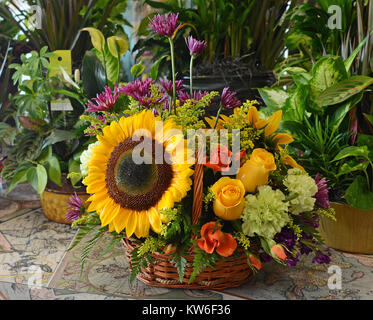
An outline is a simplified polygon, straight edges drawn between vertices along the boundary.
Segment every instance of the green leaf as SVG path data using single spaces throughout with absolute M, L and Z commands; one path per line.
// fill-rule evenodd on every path
M 353 62 L 357 55 L 365 44 L 370 36 L 373 35 L 373 31 L 365 37 L 355 49 L 347 59 L 346 59 L 344 63 L 345 63 L 346 70 L 349 71 L 353 63 Z
M 373 126 L 373 115 L 371 115 L 364 113 L 364 117 L 369 121 L 372 126 Z
M 350 157 L 362 157 L 366 159 L 369 159 L 369 151 L 367 146 L 350 146 L 341 150 L 332 161 L 338 161 L 345 158 Z
M 105 40 L 104 36 L 101 31 L 95 28 L 89 27 L 85 28 L 83 28 L 82 31 L 88 31 L 90 35 L 92 44 L 94 48 L 95 48 L 99 51 L 103 51 L 104 49 L 105 44 Z
M 43 193 L 47 184 L 48 179 L 48 175 L 46 169 L 41 165 L 39 164 L 35 167 L 30 167 L 27 171 L 27 180 L 30 184 L 37 192 L 39 195 Z
M 52 147 L 50 146 L 46 147 L 48 148 L 44 148 L 40 155 L 37 159 L 36 161 L 40 163 L 42 163 L 48 161 L 52 155 Z
M 368 161 L 360 162 L 355 161 L 351 161 L 343 164 L 340 168 L 337 175 L 338 176 L 346 175 L 347 174 L 356 171 L 365 171 L 369 165 L 369 163 Z
M 334 105 L 345 101 L 355 95 L 359 93 L 368 87 L 373 84 L 373 78 L 365 76 L 353 76 L 348 79 L 340 82 L 328 88 L 321 93 L 318 97 L 316 101 L 318 105 L 323 106 Z
M 71 140 L 72 138 L 72 132 L 66 130 L 54 129 L 51 133 L 45 140 L 42 148 L 44 148 L 50 145 L 52 145 L 59 142 Z
M 369 210 L 373 209 L 373 192 L 370 191 L 368 187 L 367 181 L 364 177 L 359 175 L 355 179 L 351 185 L 347 189 L 344 196 L 348 204 L 355 208 L 363 210 Z
M 27 180 L 27 174 L 28 168 L 24 168 L 26 169 L 17 170 L 15 174 L 12 179 L 10 186 L 8 189 L 7 193 L 9 193 L 20 183 L 26 182 Z
M 281 71 L 278 75 L 278 79 L 280 82 L 280 77 L 285 73 L 289 74 L 293 79 L 297 86 L 300 85 L 308 85 L 310 80 L 312 79 L 312 77 L 305 69 L 298 67 L 289 67 L 282 70 Z
M 307 101 L 309 93 L 309 87 L 304 85 L 299 85 L 296 89 L 294 93 L 287 99 L 285 105 L 283 109 L 283 121 L 296 121 L 302 123 L 306 109 Z
M 118 83 L 119 79 L 120 69 L 120 62 L 117 57 L 113 56 L 110 52 L 107 44 L 105 43 L 104 51 L 100 52 L 94 49 L 92 50 L 97 56 L 104 67 L 107 81 L 106 85 L 113 87 L 114 83 Z
M 70 159 L 68 164 L 68 168 L 69 174 L 72 173 L 76 173 L 80 174 L 80 161 L 77 161 L 73 159 Z M 81 179 L 81 175 L 76 175 L 72 174 L 71 176 L 70 174 L 70 178 L 72 185 L 76 185 L 80 180 Z
M 322 58 L 314 64 L 311 71 L 312 77 L 310 81 L 311 91 L 311 95 L 312 99 L 316 101 L 319 95 L 323 92 L 328 88 L 331 87 L 339 82 L 348 78 L 348 75 L 342 58 L 338 56 L 327 56 Z
M 129 44 L 128 40 L 118 36 L 112 36 L 107 39 L 108 48 L 110 52 L 114 57 L 119 58 L 126 53 L 129 49 Z
M 136 78 L 140 76 L 143 71 L 144 71 L 145 67 L 142 63 L 142 58 L 141 61 L 137 64 L 133 65 L 131 69 L 131 74 Z
M 276 111 L 280 109 L 284 106 L 286 101 L 289 97 L 289 93 L 288 93 L 284 90 L 277 88 L 264 87 L 264 88 L 257 89 L 267 107 L 274 111 Z
M 91 51 L 87 51 L 83 58 L 82 65 L 82 73 L 81 73 L 83 85 L 85 91 L 88 99 L 96 98 L 96 95 L 104 91 L 105 90 L 106 80 L 105 71 L 103 65 L 97 56 Z
M 158 77 L 158 73 L 159 67 L 160 64 L 163 59 L 168 57 L 168 55 L 164 55 L 155 62 L 152 66 L 150 71 L 150 75 L 153 80 L 156 81 Z
M 53 157 L 50 157 L 48 162 L 49 164 L 48 171 L 48 175 L 49 179 L 57 185 L 60 186 L 62 186 L 61 179 L 61 170 L 59 161 L 55 156 L 51 156 Z

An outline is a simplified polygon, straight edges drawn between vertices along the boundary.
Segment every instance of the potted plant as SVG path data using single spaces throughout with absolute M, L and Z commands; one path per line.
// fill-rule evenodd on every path
M 40 52 L 32 51 L 28 54 L 21 55 L 22 64 L 13 64 L 9 67 L 16 69 L 13 75 L 14 84 L 18 86 L 18 93 L 11 98 L 15 108 L 11 116 L 15 125 L 13 126 L 6 122 L 1 123 L 2 129 L 1 133 L 2 141 L 7 148 L 6 158 L 3 162 L 2 177 L 9 185 L 8 193 L 12 191 L 18 184 L 27 181 L 40 196 L 47 217 L 59 222 L 65 222 L 65 213 L 60 200 L 55 200 L 49 193 L 68 194 L 75 192 L 85 193 L 85 188 L 80 183 L 80 189 L 74 189 L 71 184 L 66 178 L 67 173 L 74 168 L 88 138 L 83 136 L 84 123 L 76 121 L 84 110 L 84 97 L 83 92 L 75 87 L 70 87 L 62 83 L 60 78 L 55 76 L 49 76 L 49 59 L 55 55 L 47 51 L 47 47 L 43 47 Z M 50 105 L 52 94 L 63 93 L 71 97 L 71 103 L 74 107 L 72 111 L 52 111 Z M 52 210 L 47 210 L 50 205 Z
M 87 186 L 91 203 L 84 216 L 74 221 L 73 226 L 79 226 L 79 234 L 70 249 L 76 246 L 84 237 L 88 237 L 82 256 L 82 268 L 90 249 L 105 235 L 111 234 L 105 254 L 122 240 L 131 269 L 131 280 L 137 278 L 149 285 L 162 287 L 200 289 L 219 289 L 241 285 L 262 267 L 262 263 L 271 259 L 293 267 L 301 254 L 315 253 L 314 263 L 330 263 L 330 252 L 322 244 L 315 228 L 320 214 L 330 216 L 330 212 L 315 205 L 319 191 L 324 189 L 323 183 L 318 184 L 294 160 L 283 147 L 294 140 L 291 136 L 277 131 L 282 117 L 280 110 L 266 120 L 260 118 L 254 102 L 239 103 L 235 93 L 227 88 L 220 94 L 214 90 L 198 100 L 192 98 L 182 102 L 177 102 L 181 89 L 176 90 L 176 81 L 172 85 L 173 89 L 167 91 L 150 78 L 138 79 L 118 87 L 118 93 L 129 99 L 119 112 L 103 103 L 98 111 L 91 114 L 92 124 L 86 131 L 95 135 L 98 141 L 85 161 L 89 172 L 82 182 Z M 166 15 L 152 19 L 150 26 L 162 34 L 167 28 L 169 36 L 177 30 L 177 15 Z M 209 126 L 203 121 L 206 107 L 219 95 L 219 113 Z M 230 117 L 220 115 L 221 108 L 233 108 L 234 112 Z M 95 121 L 105 114 L 105 123 Z M 219 139 L 213 140 L 214 133 Z
M 272 84 L 275 80 L 272 71 L 277 63 L 281 60 L 284 52 L 284 38 L 289 22 L 283 19 L 287 10 L 293 7 L 297 1 L 291 1 L 288 7 L 288 1 L 258 1 L 254 0 L 240 1 L 233 0 L 227 1 L 212 0 L 206 1 L 195 0 L 188 8 L 183 1 L 178 5 L 173 1 L 162 2 L 146 0 L 143 2 L 155 8 L 156 12 L 145 18 L 139 28 L 138 33 L 140 39 L 134 49 L 138 51 L 138 56 L 147 51 L 152 50 L 154 54 L 154 60 L 162 59 L 161 66 L 166 66 L 165 55 L 167 56 L 168 44 L 155 33 L 145 28 L 147 21 L 157 13 L 178 12 L 181 24 L 185 32 L 176 34 L 174 39 L 176 55 L 179 61 L 176 67 L 178 74 L 178 79 L 183 79 L 185 88 L 190 89 L 189 80 L 190 76 L 189 59 L 183 48 L 185 42 L 184 38 L 190 35 L 208 44 L 206 49 L 194 63 L 193 77 L 194 81 L 193 85 L 196 90 L 209 91 L 214 90 L 221 91 L 224 87 L 228 86 L 237 92 L 239 98 L 244 101 L 248 98 L 260 97 L 254 89 Z M 211 112 L 216 113 L 216 109 Z
M 327 180 L 330 188 L 331 206 L 335 209 L 337 222 L 333 222 L 321 220 L 321 233 L 327 245 L 334 248 L 350 252 L 373 253 L 373 242 L 370 235 L 373 225 L 373 203 L 372 180 L 373 172 L 371 146 L 372 148 L 372 135 L 359 133 L 351 127 L 350 111 L 362 100 L 364 93 L 373 83 L 373 78 L 359 75 L 350 75 L 350 69 L 354 58 L 359 53 L 356 49 L 351 56 L 344 60 L 339 56 L 328 56 L 322 57 L 314 63 L 310 71 L 297 67 L 286 68 L 281 72 L 286 72 L 294 79 L 294 85 L 285 90 L 279 87 L 271 88 L 261 88 L 260 92 L 269 110 L 275 110 L 282 109 L 285 116 L 283 128 L 293 135 L 296 141 L 293 145 L 293 150 L 300 164 L 313 175 Z

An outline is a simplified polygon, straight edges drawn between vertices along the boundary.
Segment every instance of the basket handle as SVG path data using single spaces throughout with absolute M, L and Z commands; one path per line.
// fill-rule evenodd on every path
M 194 180 L 193 184 L 194 186 L 193 191 L 193 195 L 192 218 L 192 224 L 196 226 L 199 222 L 199 218 L 200 218 L 202 213 L 203 195 L 203 184 L 204 166 L 202 162 L 202 157 L 203 153 L 196 153 L 196 160 L 194 174 Z

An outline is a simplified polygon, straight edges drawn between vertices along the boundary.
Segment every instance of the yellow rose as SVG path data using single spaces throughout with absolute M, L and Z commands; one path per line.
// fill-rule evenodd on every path
M 239 219 L 241 215 L 244 208 L 245 202 L 244 197 L 245 193 L 245 189 L 243 184 L 240 180 L 234 179 L 227 177 L 223 177 L 216 182 L 211 188 L 215 196 L 213 207 L 214 213 L 219 217 L 224 220 L 234 220 Z
M 258 148 L 253 151 L 250 157 L 240 169 L 236 176 L 243 184 L 245 188 L 246 192 L 254 193 L 257 189 L 260 186 L 268 184 L 269 175 L 270 171 L 276 170 L 276 166 L 273 154 L 264 149 Z

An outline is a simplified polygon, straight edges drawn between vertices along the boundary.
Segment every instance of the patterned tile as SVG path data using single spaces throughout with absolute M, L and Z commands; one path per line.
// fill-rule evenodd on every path
M 101 258 L 97 259 L 105 247 L 105 243 L 108 238 L 103 238 L 93 249 L 87 259 L 85 265 L 84 270 L 80 276 L 81 264 L 80 256 L 83 244 L 79 245 L 67 254 L 52 278 L 48 285 L 50 287 L 81 292 L 96 293 L 134 299 L 188 299 L 219 300 L 223 299 L 223 295 L 219 293 L 206 290 L 189 290 L 160 288 L 148 286 L 136 279 L 131 284 L 129 280 L 130 270 L 124 255 L 124 248 L 120 244 L 109 253 Z
M 52 288 L 48 288 L 39 286 L 30 286 L 18 283 L 0 282 L 0 300 L 127 300 L 123 298 L 94 294 L 82 293 L 65 290 L 60 290 Z
M 17 283 L 29 283 L 46 284 L 64 255 L 66 250 L 74 236 L 76 231 L 72 229 L 69 225 L 60 224 L 49 221 L 44 215 L 40 208 L 35 210 L 29 210 L 28 212 L 0 224 L 0 280 Z

